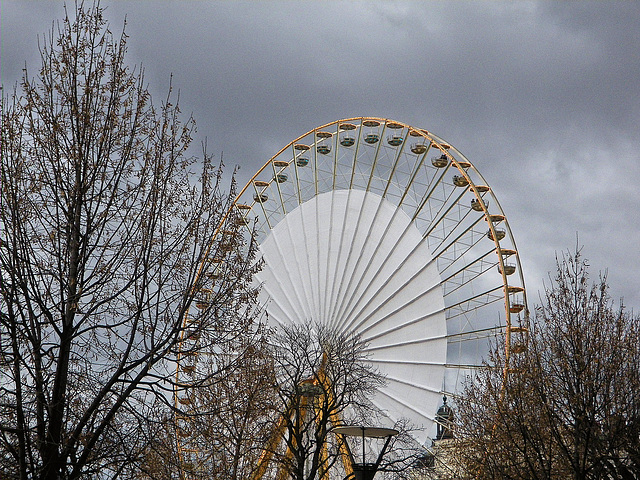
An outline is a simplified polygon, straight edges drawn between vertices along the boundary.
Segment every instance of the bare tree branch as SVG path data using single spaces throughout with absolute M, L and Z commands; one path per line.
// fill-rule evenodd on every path
M 177 97 L 170 89 L 162 105 L 153 105 L 141 71 L 125 65 L 126 33 L 114 39 L 97 3 L 88 8 L 80 2 L 41 46 L 42 65 L 34 79 L 26 73 L 13 94 L 2 98 L 2 193 L 0 261 L 2 301 L 0 308 L 0 475 L 4 478 L 67 478 L 131 476 L 147 454 L 148 441 L 163 424 L 145 421 L 171 409 L 176 363 L 187 348 L 194 353 L 254 336 L 254 291 L 249 282 L 256 267 L 251 244 L 243 255 L 221 250 L 218 228 L 233 230 L 233 216 L 227 216 L 234 191 L 222 192 L 222 167 L 215 167 L 206 151 L 200 162 L 187 153 L 195 127 L 191 117 L 182 122 Z M 187 325 L 185 316 L 194 306 L 206 282 L 207 256 L 225 257 L 225 274 L 210 292 L 208 308 L 199 313 L 197 324 Z M 185 335 L 197 335 L 209 342 L 185 342 Z M 222 373 L 213 369 L 208 375 L 213 379 Z
M 544 303 L 536 309 L 536 318 L 530 322 L 528 349 L 513 358 L 513 371 L 503 385 L 501 369 L 505 361 L 497 345 L 490 363 L 468 387 L 463 397 L 458 400 L 461 468 L 474 478 L 550 479 L 563 478 L 588 479 L 615 478 L 640 478 L 640 428 L 640 319 L 612 305 L 605 274 L 591 286 L 588 274 L 588 264 L 577 250 L 574 255 L 567 255 L 557 259 L 557 272 L 545 294 Z

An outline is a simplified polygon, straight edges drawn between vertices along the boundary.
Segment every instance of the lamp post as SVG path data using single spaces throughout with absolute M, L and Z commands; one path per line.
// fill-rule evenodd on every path
M 355 462 L 351 454 L 352 467 L 355 480 L 373 480 L 376 473 L 392 437 L 398 434 L 398 430 L 388 428 L 356 426 L 340 426 L 333 429 L 334 433 L 352 437 L 361 437 L 362 441 L 362 463 Z M 366 462 L 365 453 L 365 438 L 387 438 L 375 462 Z

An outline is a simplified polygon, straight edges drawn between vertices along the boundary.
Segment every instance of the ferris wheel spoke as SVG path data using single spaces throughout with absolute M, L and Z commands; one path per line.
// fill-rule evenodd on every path
M 318 187 L 318 156 L 317 145 L 315 135 L 316 131 L 314 129 L 313 133 L 313 137 L 310 144 L 312 153 L 312 157 L 313 161 L 312 166 L 312 172 L 313 176 L 312 183 L 314 189 L 312 197 L 317 196 L 319 192 Z
M 388 401 L 392 402 L 400 406 L 400 408 L 408 410 L 419 416 L 420 418 L 434 421 L 434 414 L 407 402 L 398 395 L 394 395 L 388 389 L 380 389 L 377 395 L 386 397 L 387 402 L 381 402 L 376 396 L 371 401 L 385 416 L 389 416 L 384 411 L 388 409 Z M 395 421 L 394 417 L 389 420 Z
M 443 367 L 447 364 L 443 362 L 431 361 L 420 360 L 406 359 L 386 359 L 370 358 L 366 360 L 371 363 L 380 364 L 388 364 L 408 366 L 434 366 Z
M 498 334 L 503 333 L 505 327 L 497 325 L 490 327 L 481 329 L 477 329 L 470 332 L 466 331 L 462 332 L 449 334 L 448 339 L 448 343 L 452 344 L 455 343 L 462 343 L 475 340 L 489 338 L 493 337 Z
M 317 278 L 317 287 L 314 292 L 314 298 L 315 310 L 320 319 L 325 319 L 327 314 L 326 305 L 326 293 L 328 285 L 328 278 L 329 264 L 332 260 L 332 256 L 327 254 L 332 248 L 332 231 L 331 227 L 335 202 L 331 201 L 329 208 L 329 218 L 325 218 L 317 202 L 315 205 L 315 216 L 316 222 L 315 229 L 308 234 L 315 237 L 316 244 L 315 259 L 317 266 L 316 270 Z M 318 235 L 317 233 L 326 229 L 329 224 L 329 235 Z M 333 196 L 333 190 L 326 194 Z
M 280 169 L 277 168 L 273 161 L 271 163 L 273 170 L 273 177 L 272 184 L 275 184 L 278 198 L 280 202 L 280 208 L 279 213 L 284 217 L 287 213 L 287 209 L 285 201 L 285 195 L 283 195 L 283 187 L 281 185 L 285 183 L 288 179 L 288 175 L 284 171 L 285 167 L 280 167 Z
M 401 347 L 411 346 L 416 345 L 422 345 L 434 342 L 443 339 L 447 338 L 447 334 L 443 332 L 443 334 L 426 338 L 420 338 L 384 344 L 382 345 L 368 346 L 366 350 L 369 352 L 390 349 L 395 349 Z M 369 340 L 368 338 L 364 339 L 368 342 Z
M 330 190 L 332 191 L 336 189 L 338 174 L 339 156 L 340 150 L 338 146 L 339 132 L 338 126 L 334 125 L 334 131 L 330 132 L 332 133 L 331 142 L 332 146 L 331 185 Z
M 304 286 L 292 281 L 292 279 L 303 277 L 302 266 L 304 264 L 296 261 L 294 266 L 287 266 L 283 263 L 284 271 L 278 272 L 278 276 L 273 278 L 263 277 L 262 272 L 258 275 L 258 279 L 262 282 L 262 286 L 271 298 L 281 298 L 276 308 L 281 310 L 288 309 L 289 313 L 285 315 L 291 318 L 297 317 L 304 318 L 308 318 L 309 312 L 306 307 L 308 304 Z M 276 255 L 270 254 L 281 261 L 285 258 L 286 254 L 282 249 L 283 245 L 279 243 L 275 243 Z M 264 253 L 267 253 L 266 247 L 271 244 L 264 243 L 265 248 Z M 297 257 L 297 252 L 294 251 L 289 253 Z M 265 271 L 265 275 L 272 272 Z M 289 268 L 295 268 L 295 270 L 289 270 Z M 292 241 L 290 234 L 289 241 Z
M 295 165 L 291 165 L 285 169 L 282 169 L 281 173 L 276 175 L 286 174 L 286 179 L 278 185 L 282 196 L 282 206 L 280 210 L 280 213 L 283 218 L 298 206 L 298 201 L 299 187 L 297 179 L 295 175 Z
M 486 236 L 484 231 L 479 230 L 478 226 L 478 222 L 475 223 L 466 223 L 448 231 L 439 232 L 429 237 L 425 237 L 429 243 L 430 248 L 438 254 L 433 256 L 438 258 L 438 264 L 444 274 L 446 273 L 446 269 L 458 264 L 469 255 L 474 255 L 476 247 Z M 445 244 L 446 238 L 456 234 L 455 240 L 451 240 Z M 449 220 L 454 222 L 454 219 Z
M 316 173 L 319 178 L 317 188 L 318 194 L 325 193 L 333 190 L 332 186 L 335 180 L 334 173 L 335 163 L 333 159 L 333 155 L 326 154 L 318 154 L 317 167 Z
M 432 385 L 425 385 L 415 380 L 407 380 L 396 376 L 388 375 L 386 379 L 390 384 L 393 384 L 418 390 L 427 394 L 440 395 L 441 389 Z M 409 407 L 420 413 L 422 415 L 426 417 L 433 416 L 433 413 L 426 412 L 422 409 L 413 409 L 416 407 Z M 388 388 L 382 389 L 382 391 L 389 395 L 389 391 L 395 390 L 389 386 Z
M 483 254 L 479 255 L 471 262 L 466 264 L 448 276 L 442 279 L 443 285 L 451 284 L 456 286 L 451 290 L 444 288 L 445 293 L 452 293 L 456 290 L 464 286 L 497 265 L 498 264 L 497 260 L 487 261 L 486 258 L 495 253 L 493 249 L 492 249 Z M 460 277 L 464 279 L 457 281 L 455 280 Z
M 358 168 L 361 149 L 363 147 L 361 142 L 362 136 L 360 135 L 361 129 L 361 125 L 353 123 L 349 120 L 337 123 L 336 126 L 337 131 L 336 136 L 336 151 L 340 153 L 339 159 L 336 164 L 338 175 L 340 182 L 337 182 L 334 188 L 348 190 L 354 188 L 354 184 Z
M 413 327 L 417 324 L 425 322 L 443 313 L 445 308 L 439 308 L 432 311 L 409 320 L 403 319 L 392 325 L 387 326 L 386 329 L 375 333 L 364 331 L 361 333 L 368 333 L 363 339 L 368 342 L 375 340 L 388 334 L 397 332 L 409 328 Z M 434 332 L 432 338 L 439 338 L 439 336 Z M 378 319 L 380 320 L 371 326 L 374 326 L 384 319 Z
M 298 153 L 296 150 L 296 144 L 292 142 L 291 147 L 291 155 L 292 159 L 291 162 L 293 165 L 294 170 L 293 170 L 295 181 L 295 192 L 297 195 L 298 204 L 301 204 L 303 200 L 302 195 L 300 181 L 300 177 L 298 169 L 303 167 L 299 164 L 302 163 L 304 158 L 302 153 Z
M 459 200 L 461 199 L 465 192 L 461 192 L 452 200 L 454 196 L 455 190 L 451 190 L 446 198 L 442 202 L 440 208 L 432 218 L 428 227 L 424 234 L 425 237 L 429 237 L 441 223 L 448 219 L 448 214 L 455 208 L 460 208 Z M 460 216 L 453 218 L 457 225 L 460 221 Z M 446 232 L 446 225 L 444 229 Z
M 265 205 L 266 198 L 264 192 L 263 193 L 264 188 L 256 186 L 254 181 L 253 186 L 254 193 L 254 197 L 253 205 L 259 205 L 262 213 L 262 217 L 266 222 L 267 228 L 270 230 L 271 226 L 268 221 L 268 217 Z M 264 199 L 265 201 L 260 201 Z
M 447 243 L 443 243 L 457 230 L 452 230 L 434 250 L 434 257 L 438 258 L 442 256 L 454 246 L 458 247 L 462 244 L 467 248 L 455 258 L 464 257 L 464 254 L 472 248 L 484 237 L 484 233 L 480 233 L 476 228 L 483 219 L 483 217 L 478 217 L 469 227 L 461 232 L 454 238 Z M 471 241 L 464 241 L 467 236 L 471 236 Z
M 428 187 L 419 204 L 415 211 L 412 215 L 412 221 L 417 220 L 424 208 L 433 197 L 433 195 L 436 189 L 440 184 L 445 174 L 450 170 L 450 164 L 443 168 L 439 175 L 434 175 L 429 182 Z
M 476 295 L 466 298 L 446 307 L 445 312 L 447 316 L 447 321 L 451 320 L 460 316 L 465 316 L 470 313 L 475 311 L 480 308 L 505 299 L 501 292 L 503 286 L 500 285 Z
M 409 380 L 390 375 L 386 377 L 389 381 L 397 384 L 404 385 L 415 388 L 422 391 L 432 393 L 439 394 L 442 389 L 432 386 L 423 384 L 418 381 L 414 380 Z
M 378 158 L 383 144 L 382 140 L 377 142 L 375 149 L 375 153 L 373 157 L 373 160 L 369 174 L 369 178 L 368 182 L 366 186 L 366 191 L 371 191 L 372 180 L 373 180 L 376 169 L 376 166 L 378 162 Z M 382 139 L 384 136 L 384 132 L 386 127 L 386 123 L 383 127 L 382 132 L 380 136 Z
M 435 310 L 425 314 L 424 309 L 426 304 L 435 303 L 438 299 L 439 292 L 434 288 L 408 301 L 406 304 L 395 308 L 382 304 L 377 311 L 373 312 L 353 326 L 361 331 L 367 341 L 373 340 L 380 336 L 386 336 L 388 341 L 393 341 L 397 338 L 403 339 L 409 335 L 414 338 L 422 332 L 423 325 L 419 324 L 431 319 L 435 321 L 435 325 L 440 325 L 439 321 L 444 309 L 439 307 Z M 447 333 L 446 329 L 434 326 L 431 335 L 436 338 Z
M 394 161 L 383 192 L 381 196 L 384 198 L 386 198 L 390 186 L 394 185 L 394 177 L 400 161 L 404 153 L 404 150 L 409 133 L 408 129 L 403 138 L 402 142 L 397 151 Z
M 310 152 L 311 146 L 303 142 L 307 141 L 302 137 L 291 143 L 292 156 L 291 162 L 294 168 L 292 173 L 295 175 L 295 191 L 297 198 L 297 206 L 310 198 L 315 194 L 316 183 L 313 180 L 313 163 L 310 159 Z
M 484 365 L 473 364 L 469 363 L 468 364 L 456 363 L 448 363 L 443 366 L 447 369 L 456 370 L 464 369 L 462 370 L 479 370 L 485 368 Z
M 455 315 L 451 312 L 460 312 L 460 314 L 466 314 L 475 311 L 476 309 L 488 304 L 495 303 L 493 302 L 504 300 L 504 296 L 502 294 L 502 285 L 498 285 L 493 288 L 483 291 L 482 293 L 467 297 L 447 307 L 444 311 L 449 312 L 447 319 L 455 318 Z
M 424 163 L 430 153 L 432 142 L 427 140 L 426 145 L 423 144 L 425 148 L 424 153 L 418 155 L 418 160 L 415 164 L 413 170 L 410 175 L 408 182 L 407 182 L 403 193 L 399 201 L 399 204 L 404 204 L 405 199 L 414 186 L 414 185 L 418 183 L 418 174 L 425 168 Z
M 356 174 L 359 155 L 360 150 L 363 146 L 361 142 L 362 136 L 362 122 L 354 130 L 354 136 L 355 146 L 353 160 L 351 170 L 351 174 L 349 184 L 349 189 L 353 189 Z

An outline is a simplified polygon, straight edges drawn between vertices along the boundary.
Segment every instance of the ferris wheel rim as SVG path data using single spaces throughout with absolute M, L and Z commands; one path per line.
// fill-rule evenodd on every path
M 486 336 L 501 335 L 505 337 L 505 352 L 507 360 L 513 352 L 510 334 L 522 331 L 512 320 L 522 314 L 527 315 L 526 293 L 520 259 L 512 232 L 505 214 L 492 189 L 474 165 L 461 152 L 438 136 L 427 130 L 413 127 L 408 124 L 380 117 L 349 117 L 320 125 L 295 138 L 275 154 L 258 170 L 238 193 L 221 224 L 231 215 L 238 215 L 245 220 L 245 213 L 256 207 L 263 210 L 268 233 L 279 224 L 277 216 L 270 217 L 260 196 L 270 188 L 279 195 L 284 218 L 291 213 L 282 196 L 280 184 L 292 179 L 282 171 L 291 167 L 296 173 L 290 176 L 299 182 L 298 171 L 308 166 L 295 162 L 302 152 L 310 152 L 313 158 L 315 189 L 312 198 L 327 192 L 319 188 L 317 159 L 325 150 L 337 160 L 339 139 L 342 133 L 363 132 L 365 128 L 378 129 L 378 139 L 370 145 L 365 138 L 359 138 L 346 148 L 376 148 L 372 169 L 372 173 L 379 159 L 378 153 L 382 148 L 387 127 L 393 133 L 400 131 L 403 135 L 399 148 L 404 149 L 411 137 L 427 145 L 425 150 L 415 147 L 416 155 L 426 164 L 428 154 L 434 149 L 447 162 L 439 178 L 435 182 L 435 186 L 447 183 L 443 178 L 444 172 L 455 172 L 464 186 L 451 189 L 460 199 L 464 193 L 472 194 L 479 210 L 473 209 L 481 214 L 472 228 L 485 221 L 488 229 L 487 234 L 493 242 L 493 248 L 487 249 L 486 255 L 495 255 L 502 280 L 501 285 L 492 291 L 492 302 L 504 300 L 505 314 L 504 323 L 478 330 L 461 331 L 446 338 L 453 343 L 457 342 L 461 345 L 482 335 Z M 458 371 L 462 368 L 472 369 L 481 365 L 445 362 L 441 367 Z M 452 237 L 449 243 L 442 243 L 433 256 L 439 258 L 458 240 Z M 519 281 L 514 285 L 510 280 L 507 266 L 514 263 Z M 302 206 L 310 198 L 303 200 L 298 183 L 298 206 Z M 455 391 L 449 391 L 444 387 L 436 392 L 455 397 Z M 335 177 L 328 191 L 345 190 L 336 186 Z M 244 201 L 252 193 L 258 197 L 253 203 Z M 331 146 L 321 150 L 317 147 L 324 142 L 332 142 Z M 509 241 L 510 248 L 503 248 L 501 241 L 506 237 Z M 451 278 L 460 273 L 452 270 L 447 273 L 447 278 Z M 368 193 L 373 178 L 373 172 L 365 189 Z M 249 224 L 243 221 L 239 228 L 250 228 Z M 290 161 L 278 160 L 290 153 Z M 401 205 L 408 192 L 408 186 L 400 200 Z M 417 169 L 412 174 L 409 183 L 414 182 Z M 518 303 L 514 303 L 513 293 L 519 295 Z M 420 210 L 430 200 L 427 196 Z M 478 297 L 489 294 L 481 291 Z M 391 140 L 399 142 L 392 137 L 388 141 L 391 146 Z M 402 384 L 403 379 L 393 379 Z M 359 157 L 355 153 L 354 162 Z M 385 187 L 383 198 L 387 191 Z

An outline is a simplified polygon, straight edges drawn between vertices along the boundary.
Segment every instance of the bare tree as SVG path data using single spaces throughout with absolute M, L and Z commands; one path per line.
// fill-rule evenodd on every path
M 258 327 L 258 339 L 254 336 L 243 339 L 250 342 L 223 355 L 215 354 L 217 372 L 223 371 L 224 375 L 215 375 L 206 388 L 188 389 L 189 407 L 184 407 L 174 417 L 165 417 L 161 423 L 162 428 L 155 431 L 154 437 L 148 442 L 139 478 L 156 480 L 193 479 L 207 479 L 212 478 L 236 480 L 249 478 L 257 467 L 259 456 L 271 430 L 274 407 L 273 386 L 273 362 L 264 328 Z M 202 358 L 197 367 L 200 371 L 210 363 Z
M 536 318 L 531 322 L 528 349 L 511 358 L 512 369 L 504 382 L 502 368 L 505 364 L 499 345 L 495 349 L 491 365 L 481 372 L 458 402 L 459 434 L 459 456 L 461 466 L 473 478 L 558 479 L 640 478 L 640 318 L 614 306 L 609 295 L 606 276 L 601 276 L 598 282 L 590 286 L 587 263 L 578 253 L 558 260 L 557 274 L 546 294 L 543 304 L 536 309 Z
M 221 190 L 221 172 L 206 154 L 199 163 L 187 153 L 195 126 L 191 118 L 182 123 L 177 102 L 171 89 L 162 105 L 153 105 L 141 71 L 125 65 L 126 34 L 114 39 L 97 4 L 88 9 L 81 3 L 46 39 L 41 49 L 42 64 L 34 79 L 25 70 L 22 83 L 2 99 L 0 261 L 2 301 L 0 307 L 0 477 L 54 479 L 130 477 L 149 450 L 149 442 L 172 406 L 176 363 L 204 349 L 216 351 L 212 346 L 250 344 L 253 333 L 252 245 L 242 251 L 228 241 L 236 223 L 229 211 L 231 197 Z M 224 274 L 213 283 L 208 257 L 223 261 Z M 199 384 L 178 386 L 193 389 L 212 382 L 202 378 Z M 220 376 L 220 369 L 210 371 L 210 377 Z
M 268 344 L 263 336 L 263 341 L 245 350 L 237 368 L 208 392 L 203 392 L 211 404 L 216 405 L 216 413 L 213 417 L 213 422 L 204 426 L 204 430 L 210 438 L 210 445 L 214 446 L 212 463 L 215 467 L 214 478 L 229 480 L 243 480 L 250 477 L 257 467 L 262 447 L 267 440 L 273 424 L 274 397 L 273 392 L 273 362 Z
M 379 426 L 382 417 L 370 400 L 385 380 L 383 376 L 366 361 L 366 345 L 359 336 L 340 332 L 307 321 L 297 325 L 281 326 L 272 338 L 276 384 L 271 389 L 277 400 L 271 413 L 273 424 L 267 441 L 261 444 L 262 456 L 253 476 L 254 480 L 267 475 L 278 479 L 312 480 L 319 478 L 341 478 L 352 473 L 342 467 L 343 463 L 351 464 L 349 447 L 344 436 L 332 433 L 335 426 L 346 425 Z M 421 451 L 411 440 L 404 421 L 394 425 L 403 432 L 392 444 L 381 470 L 404 472 Z M 360 445 L 356 454 L 359 460 Z
M 196 389 L 190 399 L 191 410 L 185 411 L 178 421 L 177 429 L 184 437 L 183 468 L 191 479 L 202 479 L 217 478 L 223 480 L 237 480 L 249 478 L 257 468 L 259 456 L 272 428 L 274 407 L 274 386 L 272 350 L 268 342 L 268 330 L 261 328 L 257 331 L 258 339 L 251 337 L 249 343 L 234 346 L 214 356 L 216 365 L 208 368 L 225 370 L 225 375 L 218 378 L 206 388 Z M 205 364 L 197 368 L 207 368 Z

